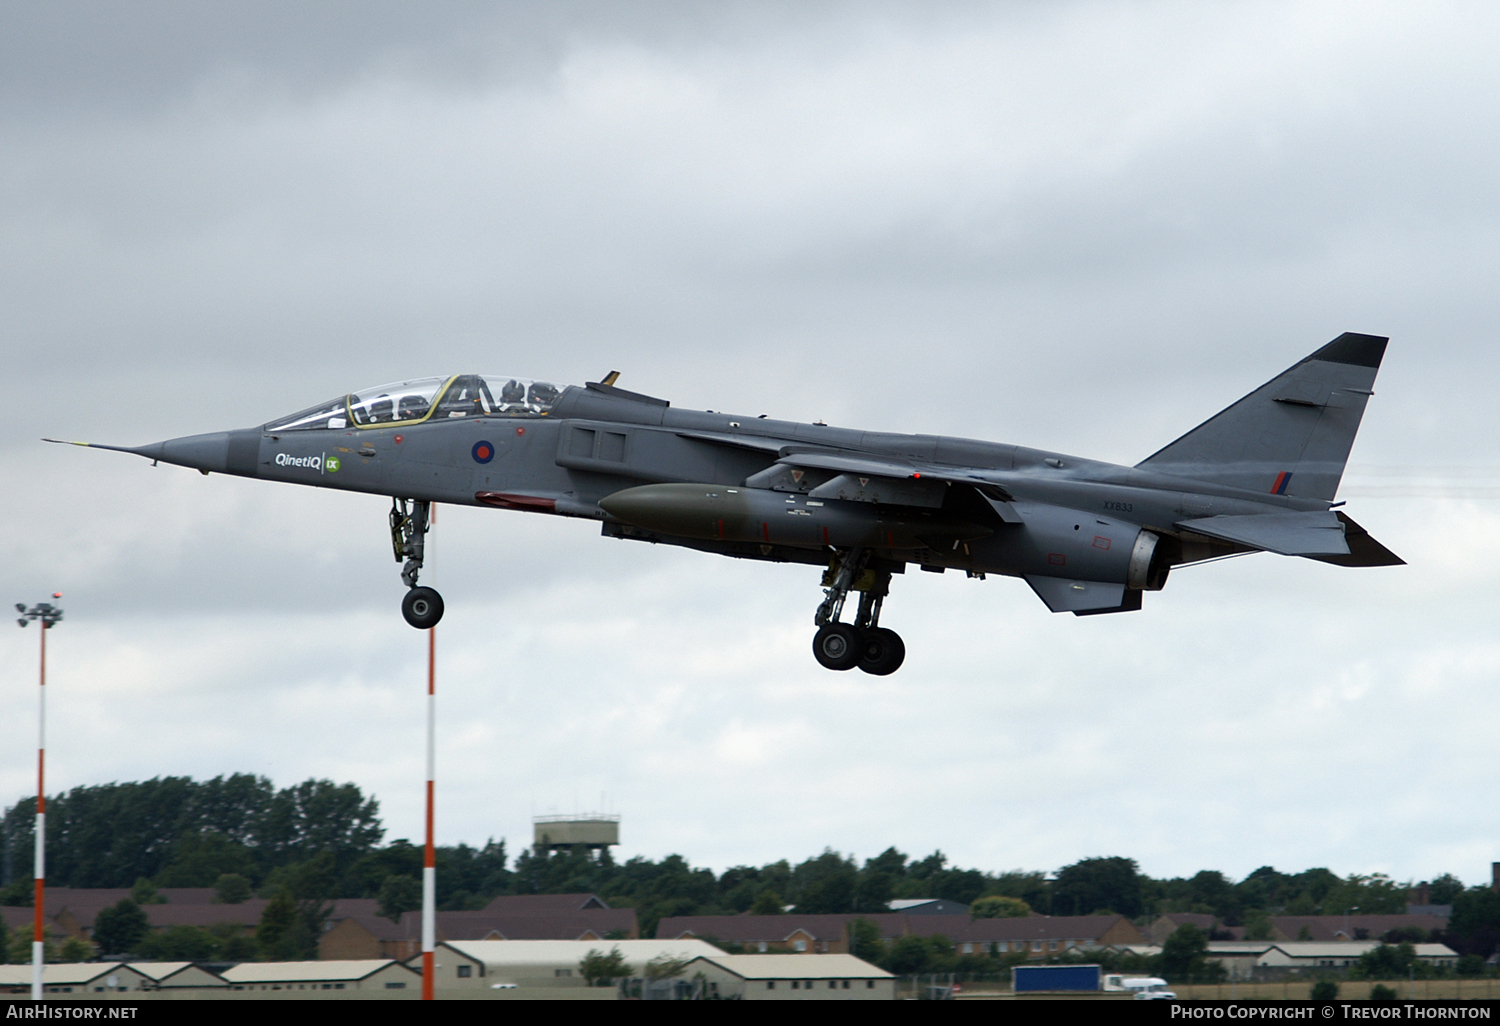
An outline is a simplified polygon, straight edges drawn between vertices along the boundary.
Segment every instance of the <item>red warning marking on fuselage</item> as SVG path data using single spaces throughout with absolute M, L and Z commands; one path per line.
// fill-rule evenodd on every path
M 1062 566 L 1066 564 L 1066 555 L 1059 553 L 1048 553 L 1048 564 L 1053 565 Z
M 1094 547 L 1103 550 L 1108 550 L 1111 546 L 1111 540 L 1103 536 L 1095 536 L 1092 543 Z
M 717 530 L 719 539 L 723 540 L 725 537 L 725 522 L 723 518 L 719 518 L 717 521 Z
M 763 522 L 762 527 L 763 538 L 766 542 L 770 542 L 769 535 L 769 527 L 768 522 Z

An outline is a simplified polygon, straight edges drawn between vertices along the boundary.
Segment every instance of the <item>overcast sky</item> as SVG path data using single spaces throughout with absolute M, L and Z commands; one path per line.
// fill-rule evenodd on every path
M 1500 11 L 1490 4 L 1177 3 L 27 3 L 0 1 L 0 337 L 8 388 L 0 419 L 5 601 L 33 603 L 61 590 L 68 619 L 50 635 L 49 792 L 106 781 L 255 772 L 284 785 L 314 776 L 354 782 L 379 798 L 389 837 L 420 838 L 425 637 L 403 624 L 382 499 L 158 467 L 129 456 L 40 444 L 41 435 L 128 445 L 263 422 L 347 391 L 403 377 L 481 371 L 582 383 L 618 368 L 622 385 L 692 408 L 1013 442 L 1132 464 L 1345 330 L 1392 337 L 1341 493 L 1350 514 L 1411 565 L 1353 570 L 1264 554 L 1181 571 L 1136 614 L 1083 618 L 1050 614 L 1021 580 L 912 573 L 895 580 L 883 620 L 906 638 L 907 664 L 891 678 L 820 670 L 809 652 L 819 573 L 605 539 L 589 523 L 443 506 L 424 583 L 441 588 L 438 840 L 529 844 L 531 815 L 603 809 L 623 815 L 621 856 L 678 854 L 716 868 L 836 850 L 867 859 L 890 845 L 987 869 L 1052 869 L 1091 855 L 1129 855 L 1153 876 L 1313 867 L 1481 882 L 1500 853 L 1500 688 L 1500 468 L 1494 423 L 1500 320 Z M 0 797 L 8 805 L 34 788 L 36 631 L 0 631 Z

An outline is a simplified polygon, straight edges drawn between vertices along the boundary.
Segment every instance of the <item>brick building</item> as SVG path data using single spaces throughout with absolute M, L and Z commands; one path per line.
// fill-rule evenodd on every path
M 436 937 L 440 941 L 520 940 L 563 940 L 596 941 L 640 938 L 635 909 L 611 909 L 600 897 L 591 894 L 497 896 L 481 911 L 438 911 L 435 916 Z M 421 912 L 404 913 L 397 922 L 375 914 L 330 915 L 329 924 L 319 943 L 320 959 L 409 958 L 420 951 Z
M 656 933 L 657 939 L 696 938 L 726 944 L 738 944 L 751 953 L 849 953 L 849 923 L 856 919 L 863 919 L 875 925 L 884 940 L 893 940 L 909 932 L 907 916 L 897 913 L 864 915 L 834 914 L 805 915 L 789 913 L 781 915 L 722 915 L 666 917 L 659 922 Z M 945 922 L 952 922 L 955 917 L 941 916 Z
M 961 915 L 912 915 L 891 913 L 868 915 L 744 915 L 667 917 L 658 924 L 657 938 L 699 938 L 723 944 L 740 944 L 747 952 L 849 953 L 850 923 L 860 918 L 875 925 L 882 939 L 888 943 L 907 935 L 946 937 L 960 954 L 1023 953 L 1032 958 L 1046 958 L 1071 949 L 1083 950 L 1146 943 L 1146 937 L 1125 916 L 1102 916 L 998 918 L 973 920 Z

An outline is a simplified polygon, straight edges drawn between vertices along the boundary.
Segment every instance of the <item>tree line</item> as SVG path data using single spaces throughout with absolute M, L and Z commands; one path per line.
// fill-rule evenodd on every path
M 916 859 L 892 847 L 864 861 L 830 850 L 803 860 L 731 867 L 718 874 L 674 854 L 655 861 L 637 856 L 618 862 L 608 849 L 595 854 L 580 848 L 551 853 L 526 850 L 509 860 L 505 840 L 440 847 L 437 852 L 438 906 L 446 910 L 480 909 L 498 895 L 596 892 L 612 906 L 636 908 L 642 936 L 653 936 L 658 922 L 666 916 L 779 912 L 876 914 L 897 898 L 942 898 L 974 905 L 976 914 L 1122 915 L 1141 923 L 1165 912 L 1209 912 L 1225 926 L 1244 926 L 1251 939 L 1269 938 L 1270 915 L 1402 913 L 1411 897 L 1408 886 L 1380 875 L 1340 877 L 1324 867 L 1286 874 L 1266 865 L 1237 882 L 1212 869 L 1188 877 L 1152 878 L 1126 857 L 1086 858 L 1050 873 L 1024 870 L 994 871 L 955 867 L 940 850 Z M 265 777 L 237 773 L 204 781 L 178 777 L 80 787 L 48 799 L 48 882 L 55 887 L 135 887 L 141 904 L 162 887 L 214 887 L 226 902 L 257 895 L 277 901 L 277 920 L 257 941 L 257 953 L 314 949 L 328 901 L 339 898 L 377 898 L 381 912 L 393 918 L 420 907 L 422 849 L 405 838 L 386 841 L 377 801 L 354 784 L 311 779 L 279 790 Z M 1456 876 L 1445 874 L 1427 884 L 1429 902 L 1455 906 L 1446 936 L 1390 938 L 1395 941 L 1441 939 L 1463 954 L 1490 955 L 1500 943 L 1500 896 L 1487 887 L 1466 888 Z M 0 905 L 29 905 L 35 799 L 22 799 L 0 817 Z

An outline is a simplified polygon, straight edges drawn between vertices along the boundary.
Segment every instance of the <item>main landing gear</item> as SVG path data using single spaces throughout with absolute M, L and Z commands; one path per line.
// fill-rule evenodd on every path
M 824 579 L 826 598 L 818 608 L 814 622 L 819 627 L 813 642 L 814 657 L 825 668 L 842 671 L 858 667 L 865 672 L 875 675 L 889 675 L 901 666 L 905 653 L 904 644 L 896 632 L 878 626 L 881 605 L 888 592 L 891 574 L 887 571 L 865 570 L 870 556 L 866 549 L 840 550 Z M 858 611 L 853 625 L 838 622 L 845 600 L 850 590 L 861 592 Z
M 400 580 L 410 589 L 402 602 L 402 613 L 407 622 L 415 628 L 426 629 L 434 626 L 441 620 L 444 610 L 443 600 L 437 590 L 417 585 L 418 576 L 423 564 L 425 536 L 430 526 L 430 503 L 424 500 L 393 499 L 393 504 L 389 517 L 394 555 L 398 563 L 404 562 Z

